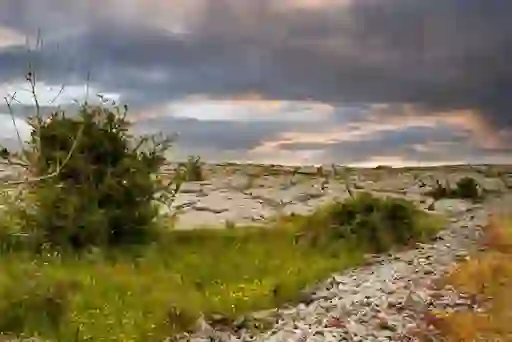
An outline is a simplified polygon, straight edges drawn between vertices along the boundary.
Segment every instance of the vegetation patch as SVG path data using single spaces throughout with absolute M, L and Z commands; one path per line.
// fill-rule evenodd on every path
M 441 228 L 443 221 L 416 210 L 406 202 L 387 199 L 381 200 L 363 195 L 347 202 L 328 205 L 309 216 L 288 216 L 279 218 L 269 229 L 258 227 L 235 227 L 219 230 L 207 229 L 188 231 L 161 231 L 160 239 L 150 245 L 112 249 L 99 249 L 78 253 L 57 253 L 50 250 L 38 255 L 21 250 L 4 252 L 0 259 L 0 290 L 9 294 L 1 297 L 0 310 L 0 328 L 6 333 L 33 335 L 40 334 L 50 339 L 73 340 L 79 335 L 78 341 L 107 339 L 122 341 L 147 341 L 194 329 L 197 318 L 203 315 L 210 321 L 218 321 L 220 316 L 233 327 L 237 318 L 251 312 L 303 300 L 303 289 L 335 272 L 362 262 L 365 253 L 385 250 L 397 244 L 405 244 L 431 236 Z M 32 310 L 42 305 L 49 305 L 42 309 Z M 31 285 L 21 286 L 28 281 Z M 60 301 L 57 305 L 54 296 Z
M 181 163 L 179 167 L 183 173 L 184 176 L 183 179 L 184 180 L 192 182 L 197 181 L 201 181 L 205 180 L 202 164 L 199 156 L 190 156 L 185 163 Z
M 483 199 L 483 192 L 478 183 L 474 178 L 470 177 L 463 177 L 456 183 L 455 187 L 451 187 L 447 182 L 444 186 L 438 181 L 433 189 L 426 193 L 427 195 L 432 197 L 436 200 L 447 198 L 458 198 L 476 201 Z
M 395 246 L 405 246 L 417 241 L 424 241 L 436 233 L 439 226 L 444 223 L 441 217 L 426 213 L 420 210 L 412 203 L 404 199 L 392 198 L 381 198 L 375 197 L 368 193 L 363 192 L 355 195 L 346 201 L 331 204 L 313 214 L 309 219 L 316 222 L 308 222 L 303 232 L 310 242 L 316 245 L 338 240 L 349 241 L 365 250 L 376 252 L 384 252 Z
M 475 341 L 507 341 L 512 340 L 512 328 L 510 324 L 512 316 L 512 218 L 496 218 L 486 227 L 482 243 L 486 250 L 469 260 L 458 265 L 444 280 L 444 284 L 453 286 L 456 290 L 468 296 L 476 305 L 484 310 L 470 310 L 454 312 L 435 312 L 437 319 L 432 321 L 448 341 L 466 342 Z

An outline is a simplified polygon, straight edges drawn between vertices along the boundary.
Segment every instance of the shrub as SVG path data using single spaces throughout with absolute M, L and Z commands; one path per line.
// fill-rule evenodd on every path
M 313 227 L 308 227 L 310 237 L 316 242 L 320 239 L 345 239 L 365 247 L 374 252 L 383 252 L 395 245 L 406 245 L 417 239 L 422 239 L 432 234 L 437 226 L 425 224 L 428 215 L 415 207 L 412 203 L 402 199 L 391 198 L 381 199 L 366 193 L 362 193 L 343 202 L 333 204 L 325 209 L 322 220 L 326 224 L 318 224 Z
M 481 194 L 478 183 L 474 179 L 470 177 L 462 177 L 456 184 L 454 188 L 447 183 L 443 186 L 439 181 L 436 181 L 436 186 L 426 194 L 430 196 L 435 200 L 438 200 L 444 198 L 458 198 L 476 200 L 480 198 Z
M 455 191 L 458 197 L 466 199 L 478 199 L 480 196 L 479 186 L 477 182 L 472 178 L 470 177 L 463 177 L 465 178 L 461 178 L 456 184 L 456 188 Z
M 184 176 L 186 181 L 200 181 L 204 180 L 204 177 L 201 163 L 200 158 L 199 156 L 190 156 L 187 161 L 187 162 L 180 165 L 183 170 L 184 168 Z
M 38 180 L 28 184 L 32 207 L 24 212 L 25 225 L 31 228 L 41 241 L 53 246 L 79 249 L 90 246 L 102 246 L 144 242 L 150 237 L 152 223 L 158 212 L 154 200 L 161 191 L 167 192 L 172 182 L 164 186 L 153 178 L 165 160 L 164 154 L 171 144 L 171 140 L 161 136 L 148 136 L 136 139 L 128 133 L 129 123 L 126 119 L 127 107 L 122 111 L 118 108 L 111 109 L 104 106 L 83 106 L 77 116 L 67 117 L 61 112 L 54 113 L 46 120 L 37 119 L 30 122 L 33 128 L 28 145 L 24 152 L 30 162 L 31 178 Z

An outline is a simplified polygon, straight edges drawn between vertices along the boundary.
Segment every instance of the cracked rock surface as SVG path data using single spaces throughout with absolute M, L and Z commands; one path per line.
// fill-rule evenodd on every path
M 188 182 L 184 184 L 171 210 L 177 217 L 175 229 L 192 229 L 198 226 L 207 226 L 213 228 L 223 228 L 228 221 L 240 225 L 253 225 L 262 223 L 280 213 L 291 214 L 310 214 L 320 206 L 330 202 L 343 200 L 348 197 L 347 184 L 355 191 L 366 191 L 378 196 L 389 196 L 406 198 L 425 208 L 431 204 L 432 199 L 424 194 L 435 186 L 437 180 L 442 184 L 448 182 L 453 185 L 462 177 L 467 176 L 473 177 L 486 191 L 505 192 L 512 185 L 508 183 L 508 173 L 501 177 L 489 177 L 476 167 L 430 168 L 425 170 L 403 169 L 376 170 L 372 169 L 359 169 L 348 172 L 341 167 L 324 167 L 321 175 L 316 167 L 303 167 L 297 172 L 293 167 L 260 165 L 204 165 L 206 180 L 199 182 Z M 459 200 L 447 199 L 436 203 L 440 210 L 466 210 L 467 204 Z M 169 209 L 162 208 L 164 213 Z

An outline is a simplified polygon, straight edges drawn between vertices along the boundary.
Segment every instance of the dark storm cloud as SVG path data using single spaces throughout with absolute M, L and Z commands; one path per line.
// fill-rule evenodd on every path
M 242 93 L 258 93 L 267 98 L 297 100 L 309 99 L 335 104 L 334 115 L 321 124 L 299 125 L 275 122 L 221 122 L 165 117 L 140 122 L 139 128 L 183 133 L 178 140 L 184 146 L 222 150 L 248 150 L 267 140 L 278 139 L 280 132 L 305 131 L 364 119 L 372 111 L 371 104 L 392 104 L 377 120 L 386 120 L 386 115 L 406 115 L 401 104 L 413 102 L 422 115 L 459 109 L 477 110 L 497 130 L 512 128 L 512 19 L 512 2 L 505 0 L 358 0 L 336 5 L 333 0 L 316 1 L 317 5 L 306 9 L 292 9 L 285 0 L 190 0 L 185 3 L 203 3 L 180 17 L 178 5 L 172 7 L 163 0 L 146 2 L 111 0 L 85 2 L 57 0 L 0 0 L 0 28 L 6 27 L 22 34 L 32 35 L 41 27 L 44 45 L 40 51 L 29 53 L 24 46 L 0 47 L 0 83 L 21 79 L 29 61 L 38 67 L 40 79 L 52 84 L 85 82 L 90 71 L 92 86 L 121 95 L 121 101 L 129 103 L 134 112 L 195 94 L 229 99 Z M 502 136 L 504 151 L 465 146 L 468 132 L 451 132 L 447 129 L 413 129 L 394 132 L 378 133 L 362 141 L 302 147 L 308 149 L 322 149 L 335 160 L 362 161 L 372 155 L 399 154 L 414 159 L 454 158 L 465 153 L 472 156 L 511 151 L 505 146 L 512 146 L 512 134 Z M 450 148 L 420 151 L 411 147 L 434 141 L 451 141 Z M 172 33 L 174 24 L 183 28 L 181 33 Z M 24 107 L 18 115 L 26 116 L 31 107 Z M 288 145 L 289 150 L 298 150 L 301 146 Z
M 512 58 L 512 2 L 499 0 L 358 0 L 347 6 L 322 5 L 308 11 L 274 11 L 273 2 L 260 0 L 206 1 L 188 35 L 177 36 L 140 22 L 117 20 L 108 21 L 87 7 L 46 0 L 47 8 L 40 5 L 37 23 L 51 33 L 61 25 L 75 22 L 88 28 L 74 36 L 59 40 L 60 54 L 48 46 L 38 56 L 48 78 L 57 83 L 71 74 L 84 76 L 88 69 L 92 70 L 94 81 L 124 92 L 127 98 L 137 102 L 164 101 L 191 93 L 205 93 L 214 96 L 227 96 L 244 91 L 257 91 L 271 98 L 308 99 L 333 102 L 417 102 L 433 108 L 477 108 L 483 110 L 491 122 L 501 125 L 511 125 L 512 117 L 509 109 L 512 99 L 512 68 L 509 62 Z M 0 6 L 0 23 L 27 32 L 35 26 L 26 13 L 36 0 L 5 0 Z M 15 77 L 14 71 L 24 66 L 28 57 L 23 50 L 10 49 L 0 52 L 0 78 Z M 73 71 L 61 70 L 70 63 Z M 153 72 L 157 77 L 141 76 Z

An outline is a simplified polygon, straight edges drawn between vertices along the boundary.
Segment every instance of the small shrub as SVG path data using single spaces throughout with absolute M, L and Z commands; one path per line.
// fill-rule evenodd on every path
M 469 177 L 465 177 L 461 179 L 456 183 L 456 187 L 455 191 L 456 195 L 460 198 L 468 199 L 472 199 L 474 200 L 479 198 L 480 196 L 479 186 L 478 184 L 473 178 Z
M 478 183 L 474 179 L 470 177 L 464 177 L 457 182 L 455 187 L 451 187 L 447 182 L 446 185 L 442 185 L 437 179 L 436 182 L 436 186 L 431 190 L 426 193 L 430 196 L 435 200 L 446 198 L 457 198 L 466 199 L 477 200 L 481 198 L 481 194 Z
M 181 168 L 185 169 L 184 170 L 184 176 L 186 181 L 200 181 L 204 180 L 204 178 L 201 161 L 199 156 L 190 156 L 187 161 L 186 163 L 181 164 Z

